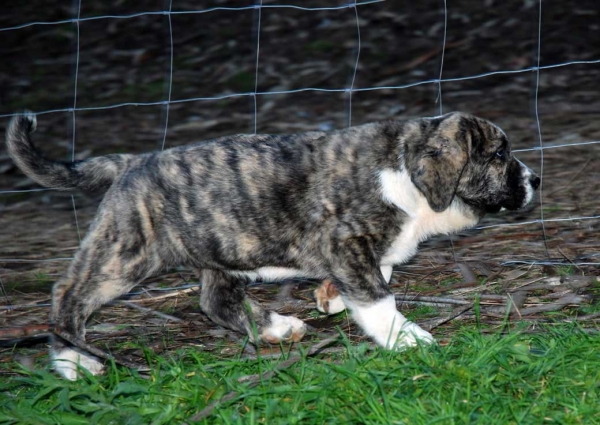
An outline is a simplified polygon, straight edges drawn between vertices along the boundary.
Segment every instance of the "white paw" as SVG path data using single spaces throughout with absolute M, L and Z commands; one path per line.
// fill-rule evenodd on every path
M 328 314 L 336 314 L 346 309 L 346 306 L 336 287 L 334 285 L 330 280 L 325 280 L 314 292 L 317 308 L 320 312 Z
M 263 330 L 260 336 L 261 340 L 274 344 L 284 341 L 291 341 L 296 342 L 300 341 L 306 332 L 306 324 L 301 320 L 292 316 L 283 316 L 276 313 L 272 312 L 270 316 L 271 324 Z
M 79 377 L 77 367 L 86 368 L 92 375 L 97 375 L 102 373 L 104 369 L 102 362 L 97 358 L 78 349 L 67 348 L 62 350 L 59 352 L 52 352 L 52 358 L 53 366 L 56 371 L 67 379 L 71 380 L 75 380 Z
M 391 349 L 401 350 L 411 346 L 417 345 L 417 341 L 424 343 L 431 343 L 435 340 L 430 333 L 424 330 L 414 323 L 408 321 L 401 313 L 397 311 L 394 296 L 392 295 L 387 297 L 367 306 L 363 305 L 354 305 L 350 306 L 354 320 L 356 321 L 366 334 L 373 338 L 375 342 L 384 347 Z
M 430 344 L 436 341 L 435 340 L 431 333 L 423 329 L 414 322 L 406 321 L 398 334 L 394 347 L 396 350 L 400 350 L 420 344 Z
M 336 314 L 345 310 L 346 306 L 341 296 L 339 295 L 327 301 L 328 308 L 326 312 L 322 307 L 322 305 L 320 309 L 319 303 L 317 303 L 317 307 L 320 311 L 331 315 Z

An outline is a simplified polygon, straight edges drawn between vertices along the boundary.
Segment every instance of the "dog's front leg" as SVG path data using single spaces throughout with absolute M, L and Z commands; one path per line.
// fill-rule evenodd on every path
M 429 344 L 435 340 L 432 335 L 414 323 L 407 320 L 397 309 L 394 295 L 390 292 L 386 280 L 377 264 L 368 240 L 361 238 L 354 238 L 344 243 L 344 249 L 337 253 L 332 265 L 332 274 L 334 282 L 340 291 L 341 295 L 353 318 L 366 334 L 373 338 L 375 342 L 384 347 L 392 349 L 401 349 L 416 345 L 418 341 Z

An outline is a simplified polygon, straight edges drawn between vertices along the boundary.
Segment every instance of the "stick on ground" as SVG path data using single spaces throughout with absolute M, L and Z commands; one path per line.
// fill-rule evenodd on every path
M 0 340 L 18 339 L 23 338 L 27 338 L 44 335 L 48 334 L 51 330 L 51 326 L 48 324 L 42 324 L 40 325 L 33 325 L 13 327 L 0 328 Z
M 261 374 L 257 374 L 244 376 L 238 379 L 239 383 L 247 382 L 250 388 L 255 386 L 262 382 L 271 378 L 279 371 L 289 367 L 303 359 L 303 356 L 294 356 L 280 363 L 271 371 Z M 218 405 L 231 400 L 240 395 L 237 391 L 231 391 L 218 400 L 213 402 L 197 414 L 190 418 L 188 421 L 193 422 L 201 421 L 211 415 L 214 410 Z M 326 347 L 339 339 L 339 335 L 336 334 L 312 346 L 306 355 L 306 357 L 313 356 L 317 354 Z
M 140 306 L 132 302 L 123 300 L 118 300 L 117 303 L 125 306 L 129 308 L 138 310 L 147 313 L 152 314 L 163 319 L 174 322 L 179 322 L 177 323 L 183 322 L 183 320 L 171 315 L 152 309 L 146 307 Z
M 423 325 L 423 328 L 428 331 L 430 331 L 455 318 L 459 316 L 469 310 L 474 306 L 474 303 L 469 303 L 468 305 L 464 305 L 460 306 L 453 310 L 450 314 L 446 316 L 432 321 L 427 324 Z

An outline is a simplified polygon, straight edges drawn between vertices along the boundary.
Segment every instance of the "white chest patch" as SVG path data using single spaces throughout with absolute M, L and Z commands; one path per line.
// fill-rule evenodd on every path
M 380 266 L 389 266 L 404 263 L 415 254 L 419 244 L 428 237 L 437 234 L 449 234 L 475 225 L 478 220 L 460 201 L 455 199 L 448 209 L 439 213 L 432 210 L 423 194 L 415 187 L 406 171 L 398 171 L 387 169 L 380 172 L 380 181 L 383 200 L 403 210 L 409 216 L 404 224 L 401 231 L 383 257 Z

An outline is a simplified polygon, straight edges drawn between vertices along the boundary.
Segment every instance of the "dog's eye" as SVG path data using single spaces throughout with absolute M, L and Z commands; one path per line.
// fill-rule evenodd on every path
M 502 160 L 505 160 L 506 158 L 506 151 L 503 149 L 498 149 L 500 150 L 496 151 L 495 155 Z

